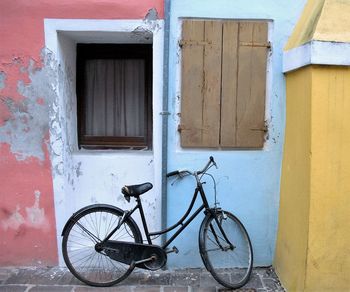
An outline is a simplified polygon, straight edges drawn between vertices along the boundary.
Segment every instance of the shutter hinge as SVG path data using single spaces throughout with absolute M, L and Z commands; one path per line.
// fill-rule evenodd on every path
M 196 46 L 205 45 L 210 45 L 213 43 L 210 41 L 195 41 L 185 40 L 181 40 L 179 41 L 179 45 L 182 49 L 183 46 L 194 46 L 198 45 Z
M 261 128 L 252 128 L 249 130 L 254 131 L 261 131 L 265 133 L 269 131 L 268 130 L 267 126 L 265 126 Z
M 162 111 L 158 114 L 163 115 L 169 115 L 172 114 L 168 111 Z
M 247 42 L 240 42 L 240 46 L 258 47 L 265 47 L 269 49 L 271 48 L 271 44 L 270 42 L 264 43 Z

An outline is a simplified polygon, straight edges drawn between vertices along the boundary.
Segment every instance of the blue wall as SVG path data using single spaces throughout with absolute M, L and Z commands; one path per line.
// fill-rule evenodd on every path
M 212 0 L 172 0 L 171 5 L 169 76 L 169 110 L 171 114 L 169 121 L 168 171 L 182 168 L 194 170 L 202 168 L 208 160 L 209 155 L 213 155 L 220 169 L 210 171 L 218 181 L 218 198 L 222 207 L 236 214 L 246 226 L 252 241 L 256 266 L 271 265 L 274 253 L 278 219 L 280 181 L 285 119 L 285 83 L 282 71 L 282 50 L 304 6 L 306 0 Z M 268 123 L 268 138 L 263 149 L 258 151 L 185 149 L 180 148 L 180 139 L 177 128 L 180 121 L 178 115 L 180 111 L 179 99 L 180 93 L 180 53 L 178 44 L 181 34 L 181 17 L 240 19 L 261 19 L 270 21 L 270 28 L 269 37 L 272 44 L 272 49 L 269 59 L 267 89 L 266 116 Z M 181 252 L 177 255 L 169 254 L 168 266 L 172 268 L 181 267 L 198 267 L 202 265 L 198 250 L 198 233 L 199 227 L 202 217 L 190 224 L 186 231 L 173 242 Z M 168 183 L 168 225 L 176 222 L 185 211 L 191 199 L 195 183 L 192 178 L 186 178 L 172 185 Z M 212 184 L 208 177 L 206 187 L 208 197 L 213 201 L 213 191 Z

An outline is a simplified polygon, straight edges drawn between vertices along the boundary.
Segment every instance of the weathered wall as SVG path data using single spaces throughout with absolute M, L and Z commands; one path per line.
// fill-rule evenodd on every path
M 26 56 L 1 55 L 1 68 L 4 78 L 4 82 L 0 97 L 1 127 L 0 125 L 1 156 L 0 171 L 1 175 L 0 208 L 0 226 L 1 238 L 0 261 L 2 265 L 19 264 L 51 264 L 57 262 L 57 250 L 55 236 L 56 232 L 53 202 L 51 168 L 48 146 L 49 140 L 49 113 L 55 90 L 42 80 L 50 80 L 55 73 L 50 70 L 43 69 L 41 64 Z
M 56 264 L 58 259 L 56 235 L 56 225 L 54 205 L 52 166 L 54 166 L 54 176 L 62 171 L 60 164 L 51 164 L 52 160 L 62 151 L 63 144 L 55 144 L 51 137 L 58 137 L 63 116 L 59 112 L 59 97 L 63 94 L 72 95 L 72 93 L 63 93 L 57 82 L 65 83 L 73 82 L 69 76 L 75 72 L 64 72 L 64 65 L 57 63 L 57 56 L 45 50 L 44 31 L 44 19 L 50 18 L 91 19 L 144 19 L 152 8 L 156 10 L 161 19 L 163 14 L 163 2 L 154 0 L 136 1 L 121 1 L 109 0 L 101 2 L 96 0 L 85 1 L 29 1 L 21 0 L 11 1 L 5 0 L 0 2 L 0 38 L 2 42 L 0 50 L 0 172 L 1 187 L 0 194 L 0 265 L 41 265 Z M 81 166 L 80 160 L 72 161 L 69 165 L 71 169 L 65 172 L 63 178 L 57 182 L 62 188 L 68 182 L 78 181 L 86 173 L 86 179 L 97 179 L 93 173 L 89 175 L 92 165 Z M 106 199 L 115 202 L 109 196 L 116 195 L 114 180 L 109 176 L 105 189 L 115 192 L 100 196 L 97 189 L 90 196 L 96 195 L 96 201 Z M 76 202 L 73 206 L 77 207 L 85 203 L 84 192 L 79 192 L 82 197 L 70 196 L 71 202 Z M 100 175 L 104 175 L 118 170 L 116 160 L 114 166 Z M 70 134 L 61 139 L 72 139 Z M 84 184 L 81 179 L 78 188 Z M 62 198 L 56 197 L 56 204 Z M 66 207 L 73 205 L 66 201 Z M 139 161 L 135 159 L 135 166 Z M 143 178 L 141 173 L 139 179 Z
M 161 189 L 160 191 L 162 143 L 161 133 L 162 127 L 160 111 L 162 107 L 163 37 L 163 20 L 150 20 L 148 12 L 148 18 L 139 20 L 105 20 L 45 19 L 45 46 L 54 53 L 60 66 L 60 73 L 57 82 L 58 92 L 56 100 L 56 112 L 50 130 L 53 152 L 52 161 L 57 233 L 57 240 L 60 246 L 62 237 L 59 232 L 73 212 L 82 207 L 90 204 L 100 202 L 112 204 L 124 209 L 131 207 L 120 193 L 120 189 L 124 185 L 142 183 L 148 181 L 154 184 L 154 188 L 143 197 L 144 206 L 150 230 L 159 230 L 161 221 Z M 152 43 L 153 47 L 153 141 L 152 150 L 143 151 L 121 150 L 86 150 L 77 148 L 77 135 L 75 81 L 75 68 L 76 60 L 75 47 L 77 42 Z M 60 247 L 59 249 L 59 263 L 63 264 Z M 135 219 L 140 222 L 140 218 Z
M 300 46 L 308 42 L 313 39 L 313 36 L 315 32 L 317 24 L 321 14 L 325 0 L 311 0 L 307 1 L 302 14 L 292 33 L 289 38 L 284 50 L 289 50 L 296 47 Z
M 349 26 L 348 13 L 350 9 L 350 1 L 332 0 L 318 1 L 310 0 L 286 47 L 289 50 L 284 53 L 284 66 L 287 82 L 287 117 L 286 136 L 281 185 L 281 204 L 275 262 L 275 268 L 284 286 L 290 291 L 349 291 L 350 287 L 348 279 L 350 272 L 349 246 L 350 240 L 348 225 L 350 218 L 350 201 L 349 197 L 350 161 L 347 151 L 350 143 L 350 123 L 348 117 L 350 102 L 349 95 L 350 91 Z M 305 45 L 302 36 L 310 34 Z M 307 19 L 314 19 L 314 21 L 304 21 Z
M 275 263 L 276 270 L 284 286 L 290 291 L 348 291 L 350 287 L 348 280 L 350 269 L 349 251 L 350 237 L 348 230 L 348 223 L 350 219 L 350 201 L 349 196 L 350 160 L 347 150 L 350 146 L 350 124 L 348 118 L 348 113 L 350 109 L 350 67 L 322 66 L 310 66 L 287 74 L 287 119 L 285 152 L 284 156 L 281 187 L 281 204 L 278 236 Z
M 169 170 L 188 168 L 194 170 L 200 169 L 207 162 L 210 155 L 214 156 L 220 169 L 211 171 L 218 181 L 218 198 L 222 207 L 236 214 L 243 222 L 247 228 L 252 240 L 256 265 L 271 265 L 274 252 L 278 217 L 280 176 L 285 115 L 285 93 L 284 78 L 282 72 L 282 50 L 292 30 L 305 3 L 305 0 L 295 1 L 231 1 L 227 0 L 211 1 L 191 1 L 180 0 L 171 2 L 171 14 L 169 73 L 169 102 L 171 115 L 169 119 L 169 145 L 168 150 Z M 197 149 L 187 150 L 181 148 L 179 133 L 177 129 L 180 122 L 180 84 L 181 52 L 178 45 L 181 35 L 181 17 L 212 18 L 237 19 L 258 19 L 269 20 L 269 39 L 272 43 L 272 52 L 268 61 L 266 116 L 268 127 L 268 136 L 263 149 L 258 151 Z M 201 266 L 201 260 L 198 253 L 198 243 L 197 236 L 201 218 L 189 225 L 188 229 L 173 243 L 179 248 L 181 256 L 169 255 L 169 265 L 173 267 L 194 266 Z M 194 185 L 194 181 L 187 178 L 168 187 L 168 220 L 169 224 L 173 223 L 183 214 L 190 199 Z M 206 187 L 211 202 L 213 202 L 212 186 L 209 178 Z
M 348 291 L 350 287 L 349 281 L 350 267 L 349 247 L 350 243 L 350 236 L 348 223 L 350 222 L 350 183 L 350 156 L 348 152 L 350 145 L 350 123 L 348 114 L 350 110 L 350 68 L 346 66 L 312 66 L 312 95 L 311 116 L 312 120 L 311 137 L 311 176 L 309 232 L 305 291 Z
M 350 12 L 350 5 L 349 1 L 339 0 L 309 0 L 305 6 L 305 8 L 286 45 L 285 50 L 289 50 L 301 46 L 310 41 L 334 42 L 339 43 L 348 43 L 350 40 L 350 31 L 349 33 L 350 20 L 348 16 Z
M 350 34 L 349 30 L 350 20 L 348 16 L 350 12 L 350 5 L 349 1 L 339 0 L 325 0 L 322 12 L 319 18 L 318 24 L 314 34 L 314 39 L 322 41 L 341 42 L 350 42 Z
M 302 291 L 304 288 L 306 267 L 305 263 L 306 259 L 308 243 L 309 221 L 310 190 L 311 130 L 311 81 L 312 71 L 310 67 L 306 69 L 293 72 L 288 74 L 286 82 L 287 103 L 285 144 L 281 184 L 281 193 L 279 215 L 279 232 L 278 232 L 274 266 L 275 266 L 282 282 L 286 287 L 292 291 Z

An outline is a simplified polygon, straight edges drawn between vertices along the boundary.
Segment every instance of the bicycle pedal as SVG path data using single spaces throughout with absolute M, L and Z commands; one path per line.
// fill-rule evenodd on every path
M 166 252 L 167 254 L 172 253 L 173 253 L 173 252 L 177 254 L 179 251 L 176 246 L 173 246 L 171 250 L 167 250 Z

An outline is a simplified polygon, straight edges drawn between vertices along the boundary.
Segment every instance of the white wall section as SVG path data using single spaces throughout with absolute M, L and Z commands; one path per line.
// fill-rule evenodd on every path
M 132 205 L 126 202 L 120 192 L 120 188 L 124 185 L 142 183 L 148 181 L 154 185 L 153 189 L 142 197 L 145 211 L 149 224 L 150 230 L 159 230 L 161 223 L 161 189 L 162 121 L 160 113 L 162 109 L 163 67 L 163 20 L 121 20 L 45 19 L 45 44 L 47 49 L 52 52 L 56 59 L 59 70 L 58 79 L 55 85 L 59 94 L 54 102 L 50 125 L 50 140 L 56 220 L 59 260 L 60 265 L 64 264 L 61 252 L 61 232 L 66 221 L 75 211 L 84 206 L 95 203 L 106 203 L 129 209 Z M 88 43 L 153 43 L 153 149 L 146 151 L 138 150 L 79 150 L 77 146 L 77 129 L 75 84 L 76 60 L 76 46 L 77 42 Z M 140 218 L 135 219 L 140 222 Z
M 326 65 L 331 65 L 350 66 L 350 44 L 348 43 L 333 42 L 323 41 L 311 41 L 302 46 L 283 52 L 283 72 L 285 73 L 299 68 L 304 66 L 321 64 Z

